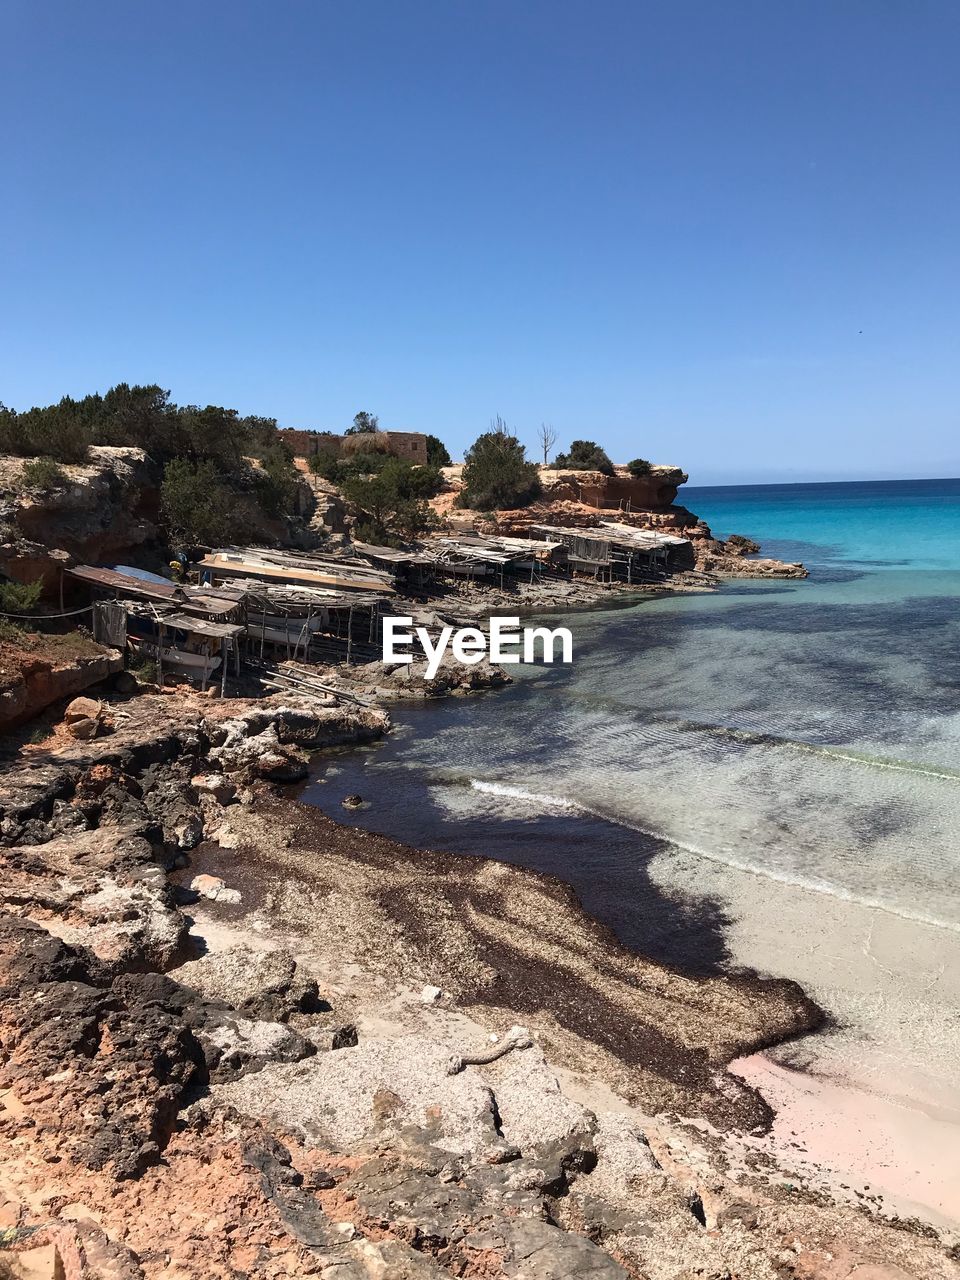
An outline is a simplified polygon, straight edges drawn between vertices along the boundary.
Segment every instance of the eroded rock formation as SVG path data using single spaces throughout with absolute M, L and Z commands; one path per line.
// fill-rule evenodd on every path
M 22 476 L 25 459 L 8 456 L 0 457 L 0 570 L 21 583 L 42 578 L 51 589 L 57 585 L 62 565 L 74 562 L 98 563 L 120 554 L 127 555 L 157 539 L 160 471 L 140 448 L 93 446 L 84 464 L 59 464 L 66 481 L 41 490 L 24 486 Z
M 80 692 L 99 683 L 123 667 L 123 656 L 118 652 L 104 648 L 78 634 L 66 636 L 46 636 L 39 634 L 20 634 L 10 629 L 7 638 L 0 639 L 0 733 L 32 718 L 52 703 Z

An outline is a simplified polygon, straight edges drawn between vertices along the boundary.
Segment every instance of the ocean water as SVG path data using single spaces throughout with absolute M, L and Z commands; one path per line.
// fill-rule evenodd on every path
M 574 885 L 588 909 L 611 925 L 626 942 L 663 960 L 701 971 L 738 964 L 729 939 L 739 913 L 751 910 L 736 884 L 793 886 L 818 899 L 859 903 L 942 931 L 953 942 L 960 925 L 960 480 L 689 489 L 680 498 L 722 535 L 737 531 L 757 538 L 766 553 L 804 561 L 812 571 L 807 581 L 729 583 L 718 592 L 659 597 L 564 617 L 574 636 L 574 665 L 518 667 L 510 689 L 478 698 L 397 707 L 397 731 L 384 744 L 322 761 L 305 797 L 338 817 L 419 845 L 498 857 L 559 876 Z M 369 803 L 353 816 L 340 807 L 341 797 L 356 791 Z M 719 867 L 726 875 L 724 895 L 713 893 Z M 683 866 L 683 883 L 671 881 L 672 868 Z M 787 945 L 782 970 L 791 976 Z
M 869 569 L 909 569 L 960 570 L 960 479 L 705 487 L 684 486 L 679 500 L 705 519 L 717 536 L 725 537 L 732 533 L 747 533 L 762 541 L 764 553 L 783 559 L 800 560 L 813 569 L 837 563 Z

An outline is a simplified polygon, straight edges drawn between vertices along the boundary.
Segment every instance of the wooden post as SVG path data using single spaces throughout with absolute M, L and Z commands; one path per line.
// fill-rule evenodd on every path
M 347 632 L 347 649 L 346 662 L 349 666 L 351 661 L 352 641 L 353 606 L 351 602 L 348 613 Z
M 158 621 L 158 636 L 157 657 L 158 679 L 158 684 L 162 690 L 163 684 L 163 659 L 162 655 L 163 641 L 163 634 L 164 630 L 162 622 Z
M 221 697 L 225 696 L 227 677 L 227 669 L 229 653 L 228 650 L 228 642 L 227 637 L 221 637 Z

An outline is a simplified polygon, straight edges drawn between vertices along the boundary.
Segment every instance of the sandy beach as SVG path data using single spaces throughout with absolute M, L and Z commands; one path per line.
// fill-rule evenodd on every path
M 703 891 L 722 900 L 730 913 L 727 940 L 735 962 L 759 973 L 792 977 L 828 1012 L 829 1022 L 817 1032 L 734 1062 L 730 1068 L 760 1091 L 777 1113 L 773 1128 L 759 1146 L 775 1151 L 781 1164 L 854 1199 L 868 1197 L 886 1212 L 912 1216 L 960 1235 L 960 1079 L 956 1051 L 960 996 L 960 934 L 874 908 L 682 855 L 662 855 L 652 860 L 651 873 L 660 886 Z

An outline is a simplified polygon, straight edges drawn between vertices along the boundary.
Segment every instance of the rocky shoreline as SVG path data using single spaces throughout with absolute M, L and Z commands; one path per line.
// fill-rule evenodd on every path
M 339 824 L 288 797 L 284 784 L 305 774 L 308 750 L 375 739 L 390 727 L 385 711 L 318 698 L 217 701 L 194 695 L 143 694 L 105 699 L 111 733 L 80 743 L 61 728 L 41 744 L 25 744 L 0 778 L 0 1275 L 155 1278 L 314 1275 L 329 1277 L 725 1277 L 948 1277 L 956 1268 L 931 1232 L 833 1204 L 801 1186 L 788 1187 L 767 1163 L 733 1172 L 724 1133 L 765 1128 L 770 1109 L 725 1066 L 735 1056 L 817 1027 L 822 1014 L 793 983 L 741 977 L 692 978 L 632 955 L 583 911 L 566 885 L 500 863 L 420 851 Z

